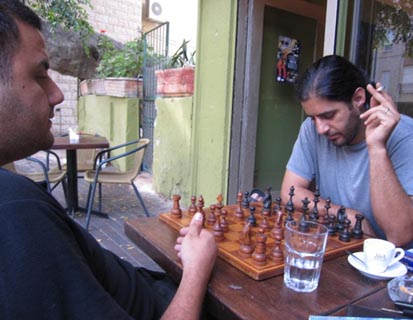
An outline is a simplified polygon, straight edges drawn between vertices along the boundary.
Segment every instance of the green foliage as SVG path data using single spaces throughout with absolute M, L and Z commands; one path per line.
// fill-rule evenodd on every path
M 128 42 L 121 48 L 116 48 L 111 40 L 106 36 L 102 35 L 98 44 L 98 48 L 102 55 L 96 71 L 99 78 L 112 77 L 129 77 L 134 78 L 139 77 L 142 73 L 143 57 L 144 45 L 142 40 L 138 39 Z
M 184 39 L 182 44 L 181 45 L 173 55 L 171 56 L 166 64 L 166 68 L 178 68 L 186 66 L 194 66 L 195 64 L 195 50 L 192 54 L 188 55 L 187 49 L 187 45 L 190 41 Z
M 408 56 L 413 57 L 413 18 L 412 9 L 409 0 L 393 0 L 393 5 L 388 5 L 377 1 L 376 21 L 374 39 L 374 47 L 376 48 L 380 46 L 387 45 L 394 43 L 405 43 L 405 55 Z
M 63 26 L 66 30 L 70 30 L 80 34 L 86 51 L 88 50 L 87 41 L 90 35 L 94 33 L 93 29 L 87 21 L 88 15 L 85 8 L 87 7 L 92 8 L 89 0 L 29 0 L 28 2 L 35 11 L 51 25 L 52 31 L 58 26 Z

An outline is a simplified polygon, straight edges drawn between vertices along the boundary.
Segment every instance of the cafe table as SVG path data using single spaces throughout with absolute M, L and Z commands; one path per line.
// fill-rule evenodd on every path
M 355 305 L 373 308 L 377 310 L 384 308 L 396 309 L 388 296 L 386 286 L 388 281 L 370 279 L 364 276 L 351 266 L 347 260 L 347 254 L 342 255 L 323 262 L 319 285 L 315 292 L 307 293 L 297 293 L 283 285 L 283 274 L 263 280 L 258 281 L 251 278 L 222 259 L 218 257 L 215 263 L 205 299 L 205 305 L 208 313 L 217 319 L 308 319 L 310 315 L 345 315 L 348 306 Z M 124 226 L 126 235 L 162 268 L 178 283 L 182 274 L 182 266 L 177 258 L 174 246 L 178 232 L 157 217 L 149 218 L 135 218 L 127 220 Z
M 74 213 L 79 211 L 78 196 L 77 169 L 77 149 L 96 149 L 105 148 L 109 147 L 109 143 L 105 137 L 93 135 L 81 134 L 79 136 L 79 140 L 76 141 L 70 140 L 68 135 L 61 137 L 55 137 L 53 145 L 51 149 L 59 150 L 66 150 L 67 164 L 68 192 L 68 212 L 73 215 Z

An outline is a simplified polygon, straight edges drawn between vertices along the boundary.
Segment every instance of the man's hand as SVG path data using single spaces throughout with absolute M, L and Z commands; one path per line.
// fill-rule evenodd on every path
M 390 95 L 386 92 L 376 89 L 371 84 L 367 84 L 367 89 L 372 95 L 370 103 L 371 108 L 360 115 L 361 119 L 365 120 L 364 124 L 366 125 L 366 142 L 369 147 L 377 147 L 384 148 L 390 135 L 399 121 L 400 119 L 400 115 L 394 102 Z M 378 82 L 377 87 L 382 86 Z

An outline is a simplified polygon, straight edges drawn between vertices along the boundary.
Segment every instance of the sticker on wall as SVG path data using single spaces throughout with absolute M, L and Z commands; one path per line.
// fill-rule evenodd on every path
M 298 68 L 300 52 L 300 40 L 294 39 L 284 36 L 279 36 L 278 41 L 276 77 L 276 82 L 285 82 L 294 83 L 298 75 Z

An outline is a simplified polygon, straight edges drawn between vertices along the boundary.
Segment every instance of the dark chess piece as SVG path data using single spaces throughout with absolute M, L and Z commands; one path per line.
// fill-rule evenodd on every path
M 195 214 L 197 210 L 196 205 L 196 196 L 191 196 L 191 204 L 188 211 L 191 217 Z
M 356 222 L 354 227 L 351 232 L 352 236 L 357 239 L 361 239 L 362 238 L 364 233 L 362 229 L 362 220 L 364 219 L 364 215 L 359 213 L 355 215 L 356 219 Z
M 211 204 L 213 205 L 210 205 L 210 210 L 207 220 L 207 224 L 210 225 L 214 225 L 216 221 L 215 210 L 215 205 Z
M 256 265 L 257 265 L 261 266 L 266 264 L 266 259 L 267 261 L 266 254 L 266 243 L 267 237 L 264 233 L 260 232 L 256 234 L 256 238 L 255 240 L 256 246 L 254 251 L 252 254 L 252 262 Z
M 327 198 L 326 203 L 324 206 L 325 209 L 324 214 L 321 219 L 320 223 L 324 225 L 328 225 L 329 223 L 329 211 L 331 207 L 331 202 L 330 198 Z
M 241 204 L 243 208 L 248 209 L 249 207 L 249 192 L 247 191 L 245 191 L 243 196 L 243 200 L 242 200 Z
M 300 219 L 299 226 L 299 230 L 304 232 L 308 230 L 307 215 L 308 209 L 309 211 L 308 205 L 310 202 L 307 197 L 303 200 L 302 201 L 303 204 L 302 209 L 302 215 Z
M 272 200 L 271 191 L 272 187 L 268 186 L 266 194 L 263 200 L 263 207 L 262 214 L 265 216 L 270 216 L 271 214 Z
M 295 189 L 293 185 L 292 187 L 291 185 L 289 195 L 289 199 L 285 207 L 285 211 L 287 214 L 287 216 L 285 220 L 285 224 L 286 223 L 290 221 L 294 221 L 293 214 L 295 210 L 292 198 L 293 198 Z
M 253 227 L 255 227 L 257 224 L 255 216 L 255 212 L 256 208 L 251 206 L 250 209 L 250 214 L 247 220 L 248 223 Z
M 339 232 L 343 230 L 345 226 L 344 224 L 347 217 L 346 210 L 344 206 L 342 206 L 338 209 L 337 214 L 337 220 L 336 227 Z
M 173 195 L 173 208 L 172 208 L 170 213 L 173 218 L 177 218 L 178 219 L 182 218 L 182 209 L 181 211 L 179 202 L 181 198 L 181 196 L 177 194 Z
M 244 218 L 244 214 L 242 206 L 242 196 L 243 196 L 242 192 L 239 192 L 237 195 L 237 203 L 238 205 L 234 215 L 237 220 L 243 220 Z
M 275 200 L 275 205 L 273 207 L 273 215 L 276 215 L 279 210 L 280 212 L 281 208 L 281 198 L 279 197 L 278 196 Z
M 351 223 L 349 219 L 345 219 L 344 224 L 344 229 L 340 231 L 339 236 L 339 240 L 343 242 L 350 242 L 351 236 L 351 232 L 349 231 L 350 225 Z
M 335 235 L 337 231 L 336 222 L 336 216 L 332 214 L 331 213 L 328 217 L 329 223 L 327 229 L 328 227 L 328 232 L 329 236 L 333 236 Z
M 240 240 L 239 238 L 240 244 L 241 244 L 238 252 L 243 258 L 247 258 L 251 257 L 251 255 L 254 249 L 251 242 L 251 227 L 249 223 L 246 223 L 241 233 L 240 234 Z
M 319 201 L 320 193 L 318 187 L 316 187 L 316 189 L 314 193 L 314 197 L 313 202 L 314 203 L 312 212 L 311 212 L 309 220 L 316 222 L 319 218 L 318 203 L 320 200 Z

